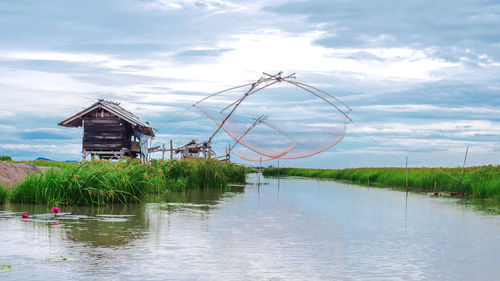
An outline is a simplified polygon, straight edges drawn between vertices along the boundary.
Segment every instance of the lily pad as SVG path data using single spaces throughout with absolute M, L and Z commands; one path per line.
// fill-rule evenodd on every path
M 19 267 L 16 266 L 16 265 L 8 263 L 5 262 L 0 260 L 0 273 L 6 272 L 14 269 L 18 269 Z
M 78 259 L 66 257 L 60 256 L 58 257 L 50 258 L 45 260 L 45 261 L 52 262 L 60 262 L 65 261 L 76 260 Z

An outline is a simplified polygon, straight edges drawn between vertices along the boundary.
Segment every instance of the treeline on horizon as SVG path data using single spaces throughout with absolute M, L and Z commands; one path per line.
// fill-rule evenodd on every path
M 159 160 L 148 163 L 141 163 L 139 159 L 127 159 L 115 162 L 100 160 L 78 163 L 73 163 L 38 161 L 23 161 L 39 165 L 57 167 L 46 172 L 29 176 L 20 184 L 14 187 L 12 191 L 0 187 L 0 203 L 10 200 L 11 202 L 53 205 L 82 206 L 103 205 L 111 203 L 119 203 L 124 204 L 141 202 L 146 194 L 210 188 L 226 189 L 229 183 L 245 183 L 248 169 L 243 166 L 223 162 L 212 159 L 190 159 L 163 161 Z
M 436 186 L 436 192 L 458 192 L 465 193 L 476 198 L 489 198 L 500 199 L 500 166 L 489 165 L 485 166 L 468 167 L 463 170 L 463 175 L 461 167 L 453 168 L 408 168 L 408 185 L 413 190 L 419 190 L 427 192 L 433 192 Z M 401 188 L 406 187 L 406 172 L 405 168 L 360 168 L 338 169 L 277 168 L 266 168 L 263 172 L 264 176 L 296 176 L 323 179 L 345 180 L 356 183 L 381 185 Z

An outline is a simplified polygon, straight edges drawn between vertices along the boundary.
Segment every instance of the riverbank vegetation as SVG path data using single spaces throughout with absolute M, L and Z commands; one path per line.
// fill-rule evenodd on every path
M 38 175 L 31 175 L 13 189 L 10 199 L 12 202 L 54 205 L 68 205 L 72 206 L 81 205 L 87 206 L 92 205 L 102 205 L 110 203 L 119 203 L 126 204 L 132 202 L 141 202 L 145 195 L 149 193 L 159 193 L 171 191 L 180 191 L 192 189 L 215 188 L 226 188 L 229 183 L 244 183 L 246 178 L 246 167 L 226 163 L 211 159 L 191 159 L 164 161 L 155 161 L 143 165 L 138 159 L 129 159 L 115 162 L 95 160 L 90 162 L 76 163 L 65 163 L 59 166 L 60 170 L 51 170 Z
M 10 190 L 0 184 L 0 204 L 4 204 L 7 200 L 8 199 L 10 194 Z
M 17 161 L 15 160 L 4 160 L 10 163 L 27 163 L 32 164 L 36 166 L 53 167 L 63 168 L 73 166 L 77 166 L 81 163 L 77 162 L 63 162 L 57 161 L 37 160 Z
M 408 184 L 411 189 L 429 192 L 454 192 L 465 193 L 477 198 L 489 198 L 500 199 L 500 166 L 487 165 L 489 166 L 481 166 L 465 168 L 462 177 L 462 168 L 408 168 Z M 363 168 L 341 169 L 317 169 L 283 168 L 279 169 L 275 168 L 268 168 L 263 171 L 264 176 L 275 176 L 279 175 L 290 176 L 296 176 L 326 179 L 345 180 L 357 183 L 383 185 L 395 187 L 406 187 L 406 173 L 405 168 Z

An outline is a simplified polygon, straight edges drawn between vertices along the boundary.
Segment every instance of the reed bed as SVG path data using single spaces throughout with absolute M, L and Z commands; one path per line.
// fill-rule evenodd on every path
M 10 190 L 0 184 L 0 204 L 5 204 L 10 195 Z
M 132 202 L 141 202 L 147 193 L 160 193 L 170 191 L 181 191 L 190 189 L 211 188 L 226 188 L 229 182 L 244 183 L 246 178 L 246 171 L 244 167 L 232 164 L 228 164 L 211 159 L 192 159 L 164 161 L 155 161 L 151 163 L 143 164 L 137 159 L 129 159 L 116 162 L 104 161 L 94 161 L 77 164 L 59 166 L 61 170 L 50 170 L 39 175 L 32 175 L 19 185 L 14 188 L 11 197 L 12 202 L 58 205 L 68 205 L 72 206 L 83 205 L 104 205 L 110 203 L 119 203 L 126 204 Z
M 433 191 L 436 184 L 436 192 L 460 192 L 465 193 L 477 198 L 489 198 L 500 199 L 500 166 L 489 165 L 487 166 L 481 166 L 465 168 L 461 183 L 459 184 L 462 173 L 462 168 L 408 168 L 408 185 L 413 189 L 429 192 Z M 279 175 L 307 177 L 325 179 L 346 180 L 358 183 L 385 185 L 395 187 L 406 187 L 406 173 L 405 168 L 363 168 L 341 169 L 317 169 L 283 168 L 279 169 L 275 168 L 268 168 L 263 171 L 264 176 L 275 176 Z

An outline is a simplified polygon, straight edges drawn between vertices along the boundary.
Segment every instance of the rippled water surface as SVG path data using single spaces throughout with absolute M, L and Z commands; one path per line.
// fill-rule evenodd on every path
M 223 280 L 498 280 L 500 272 L 500 220 L 498 205 L 409 194 L 407 206 L 405 202 L 405 193 L 386 189 L 360 187 L 335 182 L 288 178 L 276 179 L 265 178 L 262 186 L 233 187 L 231 191 L 200 191 L 188 193 L 174 193 L 149 199 L 150 203 L 138 206 L 95 208 L 62 208 L 63 212 L 54 217 L 46 206 L 14 205 L 0 206 L 0 280 Z M 24 220 L 18 215 L 25 212 L 33 215 Z

